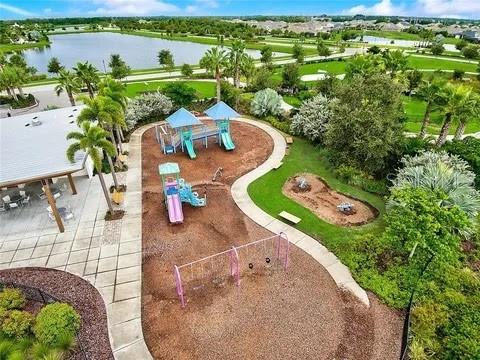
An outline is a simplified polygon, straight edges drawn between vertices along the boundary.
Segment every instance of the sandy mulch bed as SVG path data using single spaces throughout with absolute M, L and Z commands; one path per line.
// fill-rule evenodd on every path
M 77 310 L 81 317 L 81 326 L 78 335 L 83 351 L 88 359 L 105 360 L 114 359 L 110 345 L 107 324 L 106 309 L 102 298 L 99 292 L 87 281 L 79 277 L 69 273 L 53 269 L 39 268 L 29 267 L 31 268 L 22 268 L 0 271 L 0 282 L 5 283 L 13 283 L 39 289 L 63 302 L 69 303 Z M 74 350 L 69 358 L 71 360 L 82 359 L 86 358 L 80 353 L 78 345 Z M 29 304 L 38 308 L 40 304 Z
M 378 215 L 378 211 L 371 206 L 359 200 L 355 199 L 331 189 L 325 182 L 316 175 L 306 173 L 304 174 L 299 174 L 289 179 L 284 185 L 282 189 L 283 194 L 301 204 L 312 211 L 320 218 L 330 223 L 343 226 L 363 225 L 374 219 Z M 346 202 L 354 205 L 355 213 L 351 214 L 344 214 L 337 209 L 337 205 Z M 301 177 L 307 181 L 308 185 L 307 189 L 300 189 L 298 184 Z
M 266 133 L 247 124 L 232 123 L 232 135 L 237 148 L 232 152 L 225 152 L 211 139 L 208 150 L 197 144 L 197 159 L 191 160 L 183 153 L 167 156 L 162 154 L 151 129 L 144 134 L 142 143 L 143 159 L 143 197 L 142 242 L 143 246 L 142 321 L 143 331 L 147 345 L 156 359 L 351 359 L 395 359 L 400 340 L 401 317 L 378 303 L 367 309 L 338 289 L 327 271 L 308 255 L 296 247 L 291 248 L 291 265 L 286 272 L 278 266 L 267 267 L 261 254 L 240 255 L 254 264 L 254 269 L 243 271 L 240 288 L 228 281 L 215 284 L 210 277 L 202 280 L 203 287 L 186 289 L 187 306 L 182 310 L 175 292 L 172 272 L 174 263 L 178 265 L 271 235 L 267 230 L 254 223 L 239 210 L 230 195 L 230 186 L 236 178 L 261 164 L 272 151 L 272 141 Z M 185 223 L 175 226 L 168 224 L 157 164 L 168 161 L 179 162 L 182 177 L 194 184 L 201 195 L 207 194 L 207 207 L 193 208 L 184 204 Z M 378 330 L 385 336 L 378 344 L 376 338 L 376 315 L 372 310 L 378 307 L 392 314 L 395 319 Z M 211 178 L 218 167 L 223 167 L 223 175 L 213 184 Z

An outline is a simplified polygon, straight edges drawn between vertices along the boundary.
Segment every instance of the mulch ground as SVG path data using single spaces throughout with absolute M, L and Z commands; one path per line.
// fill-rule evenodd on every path
M 243 266 L 241 285 L 237 288 L 230 280 L 207 277 L 208 269 L 194 270 L 194 277 L 206 276 L 194 286 L 186 286 L 187 307 L 182 309 L 175 292 L 172 269 L 175 264 L 179 265 L 272 235 L 269 231 L 255 224 L 238 209 L 230 194 L 230 187 L 235 179 L 261 164 L 271 153 L 273 145 L 271 138 L 258 128 L 246 124 L 233 122 L 231 134 L 237 148 L 232 152 L 225 152 L 211 138 L 208 149 L 196 144 L 197 159 L 191 161 L 183 152 L 167 156 L 162 154 L 152 129 L 144 134 L 142 143 L 143 163 L 143 208 L 142 235 L 143 249 L 142 322 L 145 341 L 155 359 L 353 359 L 397 359 L 399 352 L 402 317 L 379 303 L 372 297 L 372 307 L 368 309 L 339 289 L 325 269 L 306 253 L 292 245 L 290 266 L 286 272 L 276 264 L 266 262 L 265 250 L 257 249 L 240 257 L 253 265 L 253 269 Z M 182 177 L 202 195 L 207 194 L 207 207 L 193 208 L 187 204 L 183 205 L 185 220 L 183 224 L 171 226 L 168 222 L 157 165 L 164 162 L 179 162 Z M 212 176 L 219 167 L 223 168 L 222 176 L 212 183 Z
M 338 192 L 332 189 L 321 179 L 317 175 L 305 173 L 297 175 L 290 178 L 284 185 L 282 189 L 283 194 L 309 209 L 322 219 L 330 223 L 343 226 L 352 226 L 365 224 L 373 220 L 378 214 L 377 210 L 369 205 L 361 201 Z M 340 212 L 336 207 L 343 203 L 348 203 L 353 205 L 353 213 L 347 214 Z M 303 189 L 299 187 L 299 183 L 304 179 L 308 185 Z
M 22 268 L 0 271 L 0 282 L 8 284 L 12 283 L 38 289 L 59 300 L 59 301 L 68 303 L 74 307 L 81 317 L 81 326 L 77 337 L 81 344 L 83 352 L 87 359 L 104 360 L 109 360 L 114 359 L 111 349 L 109 340 L 107 324 L 106 309 L 102 298 L 100 294 L 89 282 L 79 277 L 69 273 L 53 269 L 37 268 Z M 73 351 L 69 360 L 85 359 L 78 345 Z M 30 300 L 29 305 L 39 309 L 39 304 L 34 304 Z

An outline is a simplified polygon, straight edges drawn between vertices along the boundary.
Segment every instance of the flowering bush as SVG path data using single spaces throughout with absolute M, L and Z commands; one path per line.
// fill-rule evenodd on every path
M 125 117 L 128 129 L 132 129 L 137 125 L 160 120 L 164 115 L 168 114 L 172 111 L 173 105 L 172 101 L 166 96 L 157 91 L 153 93 L 143 94 L 130 101 L 127 108 Z
M 329 107 L 329 99 L 320 94 L 304 102 L 300 109 L 299 113 L 293 116 L 291 126 L 291 131 L 296 135 L 303 136 L 313 142 L 321 141 L 327 124 L 331 117 L 332 113 Z

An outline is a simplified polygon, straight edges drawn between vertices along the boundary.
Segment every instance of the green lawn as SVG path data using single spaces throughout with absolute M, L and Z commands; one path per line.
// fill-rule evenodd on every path
M 298 98 L 294 96 L 292 96 L 284 95 L 283 98 L 284 101 L 290 105 L 294 107 L 298 108 L 302 105 L 303 101 Z
M 269 214 L 277 218 L 277 214 L 284 210 L 303 219 L 296 227 L 300 230 L 319 240 L 338 256 L 342 259 L 344 256 L 348 256 L 349 247 L 358 235 L 380 232 L 383 226 L 382 216 L 385 210 L 384 201 L 378 196 L 346 184 L 336 178 L 332 172 L 331 168 L 325 158 L 322 150 L 315 147 L 303 139 L 296 138 L 290 149 L 290 153 L 283 159 L 283 165 L 278 169 L 270 172 L 253 182 L 248 189 L 248 193 L 256 204 Z M 289 177 L 302 172 L 316 173 L 334 189 L 368 202 L 379 210 L 380 216 L 370 224 L 358 227 L 342 227 L 330 224 L 322 220 L 306 208 L 283 195 L 281 189 Z
M 326 71 L 336 75 L 344 73 L 345 71 L 346 61 L 329 61 L 327 62 L 322 62 L 318 63 L 306 64 L 300 66 L 300 74 L 303 75 L 311 74 L 315 74 L 319 72 L 319 70 Z
M 445 59 L 418 57 L 412 55 L 408 57 L 408 62 L 411 67 L 418 69 L 448 70 L 462 70 L 468 72 L 477 72 L 478 65 L 473 63 L 468 63 L 456 61 L 452 61 Z
M 147 91 L 151 91 L 155 90 L 160 89 L 168 84 L 168 81 L 148 81 L 150 82 L 135 83 L 127 84 L 127 97 L 133 97 L 142 92 Z M 197 91 L 197 95 L 201 98 L 210 98 L 215 96 L 215 82 L 199 81 L 185 81 L 183 82 L 192 87 Z
M 420 130 L 425 112 L 426 104 L 423 100 L 415 97 L 404 97 L 404 107 L 408 120 L 405 125 L 406 131 L 418 133 Z M 443 120 L 443 114 L 438 110 L 432 112 L 430 124 L 427 129 L 427 132 L 431 134 L 439 134 Z M 472 119 L 467 125 L 465 133 L 475 133 L 480 131 L 480 119 Z M 455 134 L 455 126 L 451 126 L 449 133 L 451 134 Z
M 49 42 L 47 41 L 40 41 L 36 43 L 20 44 L 0 44 L 0 53 L 6 52 L 4 53 L 10 52 L 23 50 L 33 48 L 41 48 L 49 44 Z

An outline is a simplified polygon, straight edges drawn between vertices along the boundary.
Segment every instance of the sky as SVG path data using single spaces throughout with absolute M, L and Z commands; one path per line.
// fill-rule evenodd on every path
M 262 15 L 318 15 L 322 14 L 337 15 L 347 14 L 414 16 L 464 18 L 480 19 L 480 0 L 334 0 L 225 0 L 0 0 L 0 19 L 20 19 L 36 17 L 75 17 L 98 16 L 154 16 L 165 15 L 169 16 Z

